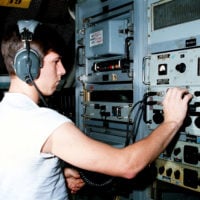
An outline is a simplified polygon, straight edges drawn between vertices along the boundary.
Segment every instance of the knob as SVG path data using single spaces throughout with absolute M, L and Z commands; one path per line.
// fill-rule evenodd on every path
M 159 174 L 163 174 L 165 169 L 164 166 L 161 166 L 159 169 Z
M 186 127 L 190 126 L 192 124 L 192 120 L 190 116 L 186 116 L 186 117 L 183 123 L 183 126 Z
M 180 177 L 180 171 L 178 170 L 177 169 L 174 173 L 174 175 L 175 179 L 179 179 Z
M 199 97 L 200 95 L 200 91 L 195 91 L 194 94 L 194 96 Z
M 181 152 L 181 148 L 175 148 L 174 151 L 174 155 L 176 156 Z
M 197 117 L 194 122 L 197 128 L 200 128 L 200 117 Z
M 166 170 L 166 174 L 167 176 L 171 176 L 172 172 L 172 168 L 170 168 Z
M 180 72 L 180 73 L 184 73 L 186 69 L 186 65 L 183 63 L 179 63 L 181 64 L 176 65 L 176 70 Z
M 155 113 L 153 116 L 153 121 L 157 124 L 159 124 L 163 122 L 164 118 L 162 114 L 160 113 Z

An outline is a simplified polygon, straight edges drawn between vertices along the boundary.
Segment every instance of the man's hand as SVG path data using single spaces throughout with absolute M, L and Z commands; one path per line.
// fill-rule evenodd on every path
M 187 105 L 191 98 L 192 98 L 192 94 L 189 93 L 187 89 L 181 88 L 169 88 L 166 94 L 165 98 L 163 102 L 164 118 L 166 122 L 176 122 L 179 127 L 182 123 L 186 115 L 188 106 Z
M 79 173 L 75 169 L 69 168 L 65 168 L 64 170 L 64 174 L 66 182 L 66 184 L 68 188 L 71 192 L 73 194 L 74 194 L 82 188 L 85 184 L 85 183 L 81 178 Z

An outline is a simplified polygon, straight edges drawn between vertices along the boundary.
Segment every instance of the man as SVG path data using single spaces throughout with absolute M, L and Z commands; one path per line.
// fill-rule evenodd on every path
M 35 25 L 27 30 L 30 20 L 27 25 L 23 23 L 6 32 L 2 42 L 1 50 L 11 81 L 9 90 L 5 95 L 0 105 L 0 126 L 3 131 L 0 132 L 0 157 L 1 161 L 0 172 L 0 188 L 1 194 L 0 199 L 8 199 L 32 200 L 41 199 L 50 200 L 54 199 L 59 200 L 65 200 L 68 198 L 63 174 L 60 168 L 60 159 L 80 168 L 113 176 L 128 178 L 133 178 L 144 168 L 157 158 L 158 155 L 165 149 L 181 126 L 186 115 L 188 102 L 193 96 L 185 89 L 175 88 L 169 89 L 163 102 L 164 122 L 147 137 L 133 144 L 121 149 L 115 148 L 106 144 L 96 141 L 88 137 L 84 134 L 66 117 L 48 108 L 37 106 L 43 95 L 48 96 L 54 92 L 62 77 L 66 72 L 61 62 L 62 48 L 62 43 L 56 33 L 43 24 L 39 24 Z M 21 52 L 25 51 L 22 56 L 17 55 Z M 22 74 L 18 71 L 23 71 L 24 67 L 26 70 Z M 35 70 L 40 73 L 35 75 Z M 35 34 L 33 34 L 29 37 L 30 32 Z M 33 67 L 40 69 L 33 70 Z

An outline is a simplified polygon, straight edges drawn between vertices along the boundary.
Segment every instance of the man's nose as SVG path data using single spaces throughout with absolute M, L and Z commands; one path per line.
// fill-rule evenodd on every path
M 60 74 L 63 75 L 67 72 L 66 71 L 61 61 L 60 63 L 60 68 L 59 66 Z

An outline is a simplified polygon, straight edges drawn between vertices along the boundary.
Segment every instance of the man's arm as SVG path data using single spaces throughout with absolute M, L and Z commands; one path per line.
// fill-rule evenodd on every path
M 66 123 L 57 128 L 44 145 L 43 152 L 49 152 L 59 157 L 69 163 L 75 166 L 92 171 L 103 173 L 114 176 L 118 176 L 128 178 L 132 178 L 146 166 L 154 160 L 165 149 L 181 126 L 186 115 L 188 102 L 193 96 L 185 89 L 176 88 L 172 89 L 169 89 L 163 102 L 164 118 L 164 122 L 150 134 L 145 138 L 137 142 L 122 149 L 115 148 L 109 145 L 94 140 L 88 137 L 80 131 L 77 127 L 70 123 Z

